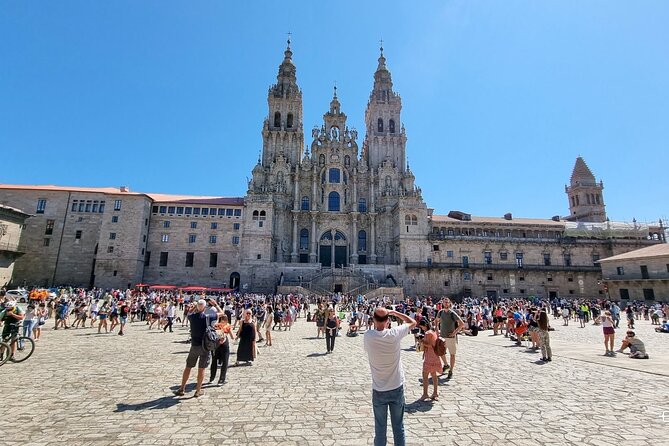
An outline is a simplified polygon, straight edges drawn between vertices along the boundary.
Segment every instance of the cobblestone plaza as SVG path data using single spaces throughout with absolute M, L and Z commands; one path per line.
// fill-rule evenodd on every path
M 325 355 L 325 340 L 315 338 L 316 328 L 302 317 L 289 332 L 274 332 L 274 347 L 262 347 L 254 365 L 229 368 L 227 385 L 206 387 L 204 397 L 193 398 L 193 377 L 185 397 L 174 397 L 188 350 L 186 329 L 179 328 L 172 334 L 148 330 L 144 322 L 131 324 L 125 337 L 100 334 L 95 329 L 46 330 L 33 356 L 25 363 L 1 366 L 0 378 L 4 384 L 3 415 L 0 425 L 0 444 L 62 444 L 73 445 L 198 444 L 357 445 L 373 444 L 370 371 L 362 345 L 363 337 L 338 337 L 333 355 Z M 440 401 L 417 402 L 421 392 L 421 356 L 412 350 L 413 340 L 409 335 L 403 343 L 402 359 L 407 378 L 405 423 L 408 444 L 507 445 L 566 444 L 610 445 L 669 445 L 669 350 L 665 334 L 655 333 L 649 321 L 637 321 L 637 336 L 645 342 L 651 360 L 632 360 L 622 353 L 614 357 L 603 356 L 601 328 L 589 324 L 582 330 L 575 322 L 564 328 L 561 320 L 552 320 L 553 363 L 538 363 L 540 354 L 515 346 L 507 339 L 484 330 L 478 337 L 460 337 L 456 371 L 451 381 L 440 377 Z M 616 332 L 616 349 L 625 333 L 623 327 Z

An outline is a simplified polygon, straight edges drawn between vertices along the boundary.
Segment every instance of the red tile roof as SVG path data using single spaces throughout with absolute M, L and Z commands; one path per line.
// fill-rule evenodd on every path
M 240 206 L 244 206 L 244 197 L 239 197 L 202 196 L 190 195 L 177 195 L 154 193 L 131 192 L 127 188 L 125 192 L 120 187 L 79 187 L 48 185 L 20 185 L 0 184 L 0 189 L 17 190 L 31 190 L 54 191 L 79 192 L 132 195 L 145 195 L 155 202 L 185 203 L 198 204 Z

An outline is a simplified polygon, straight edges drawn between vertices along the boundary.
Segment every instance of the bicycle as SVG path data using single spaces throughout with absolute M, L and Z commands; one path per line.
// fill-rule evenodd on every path
M 0 343 L 0 365 L 2 365 L 8 361 L 11 361 L 15 363 L 19 363 L 25 361 L 33 354 L 35 347 L 35 343 L 32 338 L 24 336 L 19 336 L 18 332 L 16 332 L 4 337 Z M 16 343 L 16 349 L 13 355 L 11 352 L 12 350 L 12 344 Z

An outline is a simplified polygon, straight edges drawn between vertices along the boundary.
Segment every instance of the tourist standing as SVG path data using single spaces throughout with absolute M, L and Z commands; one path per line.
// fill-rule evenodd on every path
M 374 442 L 375 446 L 385 445 L 387 441 L 387 422 L 388 410 L 390 413 L 395 446 L 405 446 L 405 436 L 403 420 L 405 406 L 404 391 L 404 372 L 400 356 L 401 341 L 416 325 L 416 321 L 408 316 L 398 312 L 379 307 L 374 312 L 374 329 L 366 331 L 364 335 L 364 348 L 367 353 L 372 377 L 372 400 L 375 423 L 375 435 Z M 404 324 L 393 328 L 388 328 L 389 316 L 399 318 Z
M 265 346 L 272 346 L 272 338 L 271 329 L 273 321 L 272 319 L 273 311 L 272 307 L 268 306 L 266 310 L 266 315 L 264 323 L 263 322 L 265 333 Z
M 325 328 L 326 346 L 327 354 L 332 353 L 334 348 L 335 340 L 340 324 L 340 320 L 337 316 L 334 308 L 330 308 L 327 313 L 327 318 L 325 322 Z
M 605 355 L 610 356 L 615 355 L 614 350 L 614 340 L 615 334 L 614 323 L 612 319 L 610 311 L 607 310 L 600 318 L 601 323 L 603 328 L 604 340 L 606 350 Z
M 436 346 L 438 338 L 437 334 L 431 328 L 427 319 L 422 319 L 419 324 L 419 327 L 426 332 L 423 339 L 423 367 L 422 371 L 423 387 L 423 393 L 421 400 L 428 400 L 429 377 L 432 377 L 433 385 L 433 393 L 429 398 L 432 400 L 438 400 L 438 375 L 442 370 L 442 364 L 440 358 L 437 354 L 436 350 Z
M 539 315 L 538 322 L 538 331 L 539 343 L 541 350 L 542 356 L 541 360 L 550 362 L 552 359 L 552 351 L 550 346 L 549 327 L 549 319 L 547 314 L 545 311 L 541 311 Z
M 172 333 L 173 331 L 172 326 L 173 328 L 173 322 L 175 318 L 177 309 L 176 308 L 173 301 L 170 301 L 169 305 L 168 306 L 166 316 L 167 314 L 167 322 L 164 328 L 163 329 L 165 333 L 169 328 L 169 332 Z
M 251 364 L 255 357 L 255 337 L 256 331 L 255 326 L 252 320 L 252 309 L 247 309 L 243 311 L 243 319 L 236 335 L 239 340 L 237 351 L 237 358 L 234 366 L 238 366 L 241 361 Z
M 453 375 L 457 348 L 457 334 L 465 328 L 465 324 L 461 318 L 452 308 L 451 300 L 447 298 L 442 302 L 443 308 L 439 312 L 437 316 L 439 326 L 440 336 L 445 339 L 446 349 L 450 354 L 450 362 L 448 363 L 450 367 L 447 378 L 451 379 Z M 445 371 L 447 365 L 444 354 L 443 360 L 445 365 L 443 370 Z
M 221 372 L 218 384 L 220 385 L 225 384 L 226 380 L 230 351 L 230 340 L 234 340 L 234 336 L 232 333 L 232 327 L 229 323 L 227 316 L 225 314 L 219 318 L 220 322 L 214 326 L 220 339 L 218 347 L 212 353 L 212 359 L 210 379 L 209 382 L 213 382 L 216 376 L 217 370 L 220 364 Z
M 186 366 L 183 372 L 182 377 L 181 385 L 175 394 L 182 397 L 185 393 L 185 387 L 190 375 L 192 368 L 198 365 L 196 389 L 194 396 L 198 397 L 203 395 L 202 386 L 205 370 L 209 366 L 210 356 L 210 352 L 205 349 L 203 344 L 206 328 L 209 323 L 209 318 L 205 313 L 207 302 L 202 299 L 197 302 L 194 312 L 188 316 L 190 324 L 191 347 L 186 362 Z M 216 307 L 219 317 L 225 314 L 213 300 L 212 306 Z

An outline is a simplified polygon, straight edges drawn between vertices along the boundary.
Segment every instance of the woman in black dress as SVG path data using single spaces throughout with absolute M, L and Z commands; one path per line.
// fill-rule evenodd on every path
M 255 325 L 252 320 L 252 309 L 245 309 L 243 313 L 243 321 L 237 333 L 237 337 L 239 340 L 239 344 L 237 350 L 237 359 L 234 366 L 238 366 L 240 361 L 243 361 L 248 363 L 253 361 L 255 357 L 255 333 L 256 335 Z

